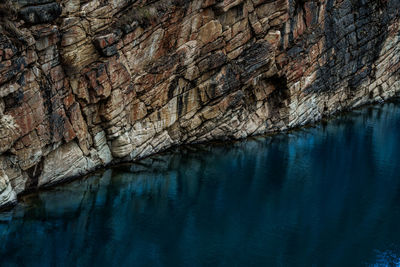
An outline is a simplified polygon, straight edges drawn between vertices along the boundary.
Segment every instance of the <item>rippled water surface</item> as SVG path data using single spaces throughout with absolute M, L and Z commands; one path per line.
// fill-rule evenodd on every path
M 324 125 L 275 136 L 258 138 L 232 144 L 199 146 L 183 148 L 147 159 L 137 164 L 111 169 L 97 175 L 25 197 L 19 206 L 7 213 L 0 213 L 0 266 L 7 266 L 394 266 L 400 263 L 400 103 L 392 103 L 363 109 L 341 116 Z

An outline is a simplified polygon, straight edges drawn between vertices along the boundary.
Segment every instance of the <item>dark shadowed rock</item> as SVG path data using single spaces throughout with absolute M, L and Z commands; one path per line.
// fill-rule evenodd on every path
M 51 22 L 58 18 L 61 14 L 62 10 L 60 4 L 55 2 L 51 3 L 49 3 L 41 5 L 35 6 L 29 6 L 25 7 L 20 10 L 20 15 L 25 22 L 32 24 L 38 24 Z

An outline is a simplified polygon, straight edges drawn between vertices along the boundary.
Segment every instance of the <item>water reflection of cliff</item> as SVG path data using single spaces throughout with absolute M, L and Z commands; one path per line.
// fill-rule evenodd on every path
M 358 266 L 364 263 L 398 263 L 400 252 L 400 233 L 397 228 L 400 217 L 400 182 L 398 171 L 400 160 L 400 108 L 398 104 L 388 104 L 380 108 L 368 108 L 344 116 L 325 125 L 273 137 L 261 138 L 225 145 L 187 147 L 141 161 L 138 165 L 124 166 L 35 195 L 28 196 L 23 203 L 10 213 L 1 215 L 0 232 L 0 249 L 1 265 L 113 266 L 150 265 L 188 266 L 217 265 L 250 265 L 265 264 L 290 266 L 309 265 Z

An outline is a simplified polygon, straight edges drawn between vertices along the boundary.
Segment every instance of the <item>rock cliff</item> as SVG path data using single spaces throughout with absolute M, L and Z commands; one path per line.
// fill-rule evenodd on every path
M 253 135 L 284 130 L 313 122 L 342 110 L 393 97 L 400 93 L 400 0 L 155 0 L 25 0 L 11 1 L 1 0 L 0 5 L 0 205 L 12 205 L 20 193 L 59 182 L 65 179 L 82 175 L 108 164 L 138 159 L 175 145 L 215 140 L 237 139 Z

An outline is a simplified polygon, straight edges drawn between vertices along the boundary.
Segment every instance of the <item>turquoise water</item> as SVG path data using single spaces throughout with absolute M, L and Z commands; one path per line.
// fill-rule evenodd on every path
M 262 137 L 234 143 L 195 146 L 182 148 L 144 160 L 137 164 L 120 167 L 46 191 L 24 197 L 20 205 L 11 211 L 0 214 L 0 266 L 398 266 L 400 261 L 400 103 L 391 103 L 386 105 L 365 108 L 341 116 L 325 124 L 271 137 Z

